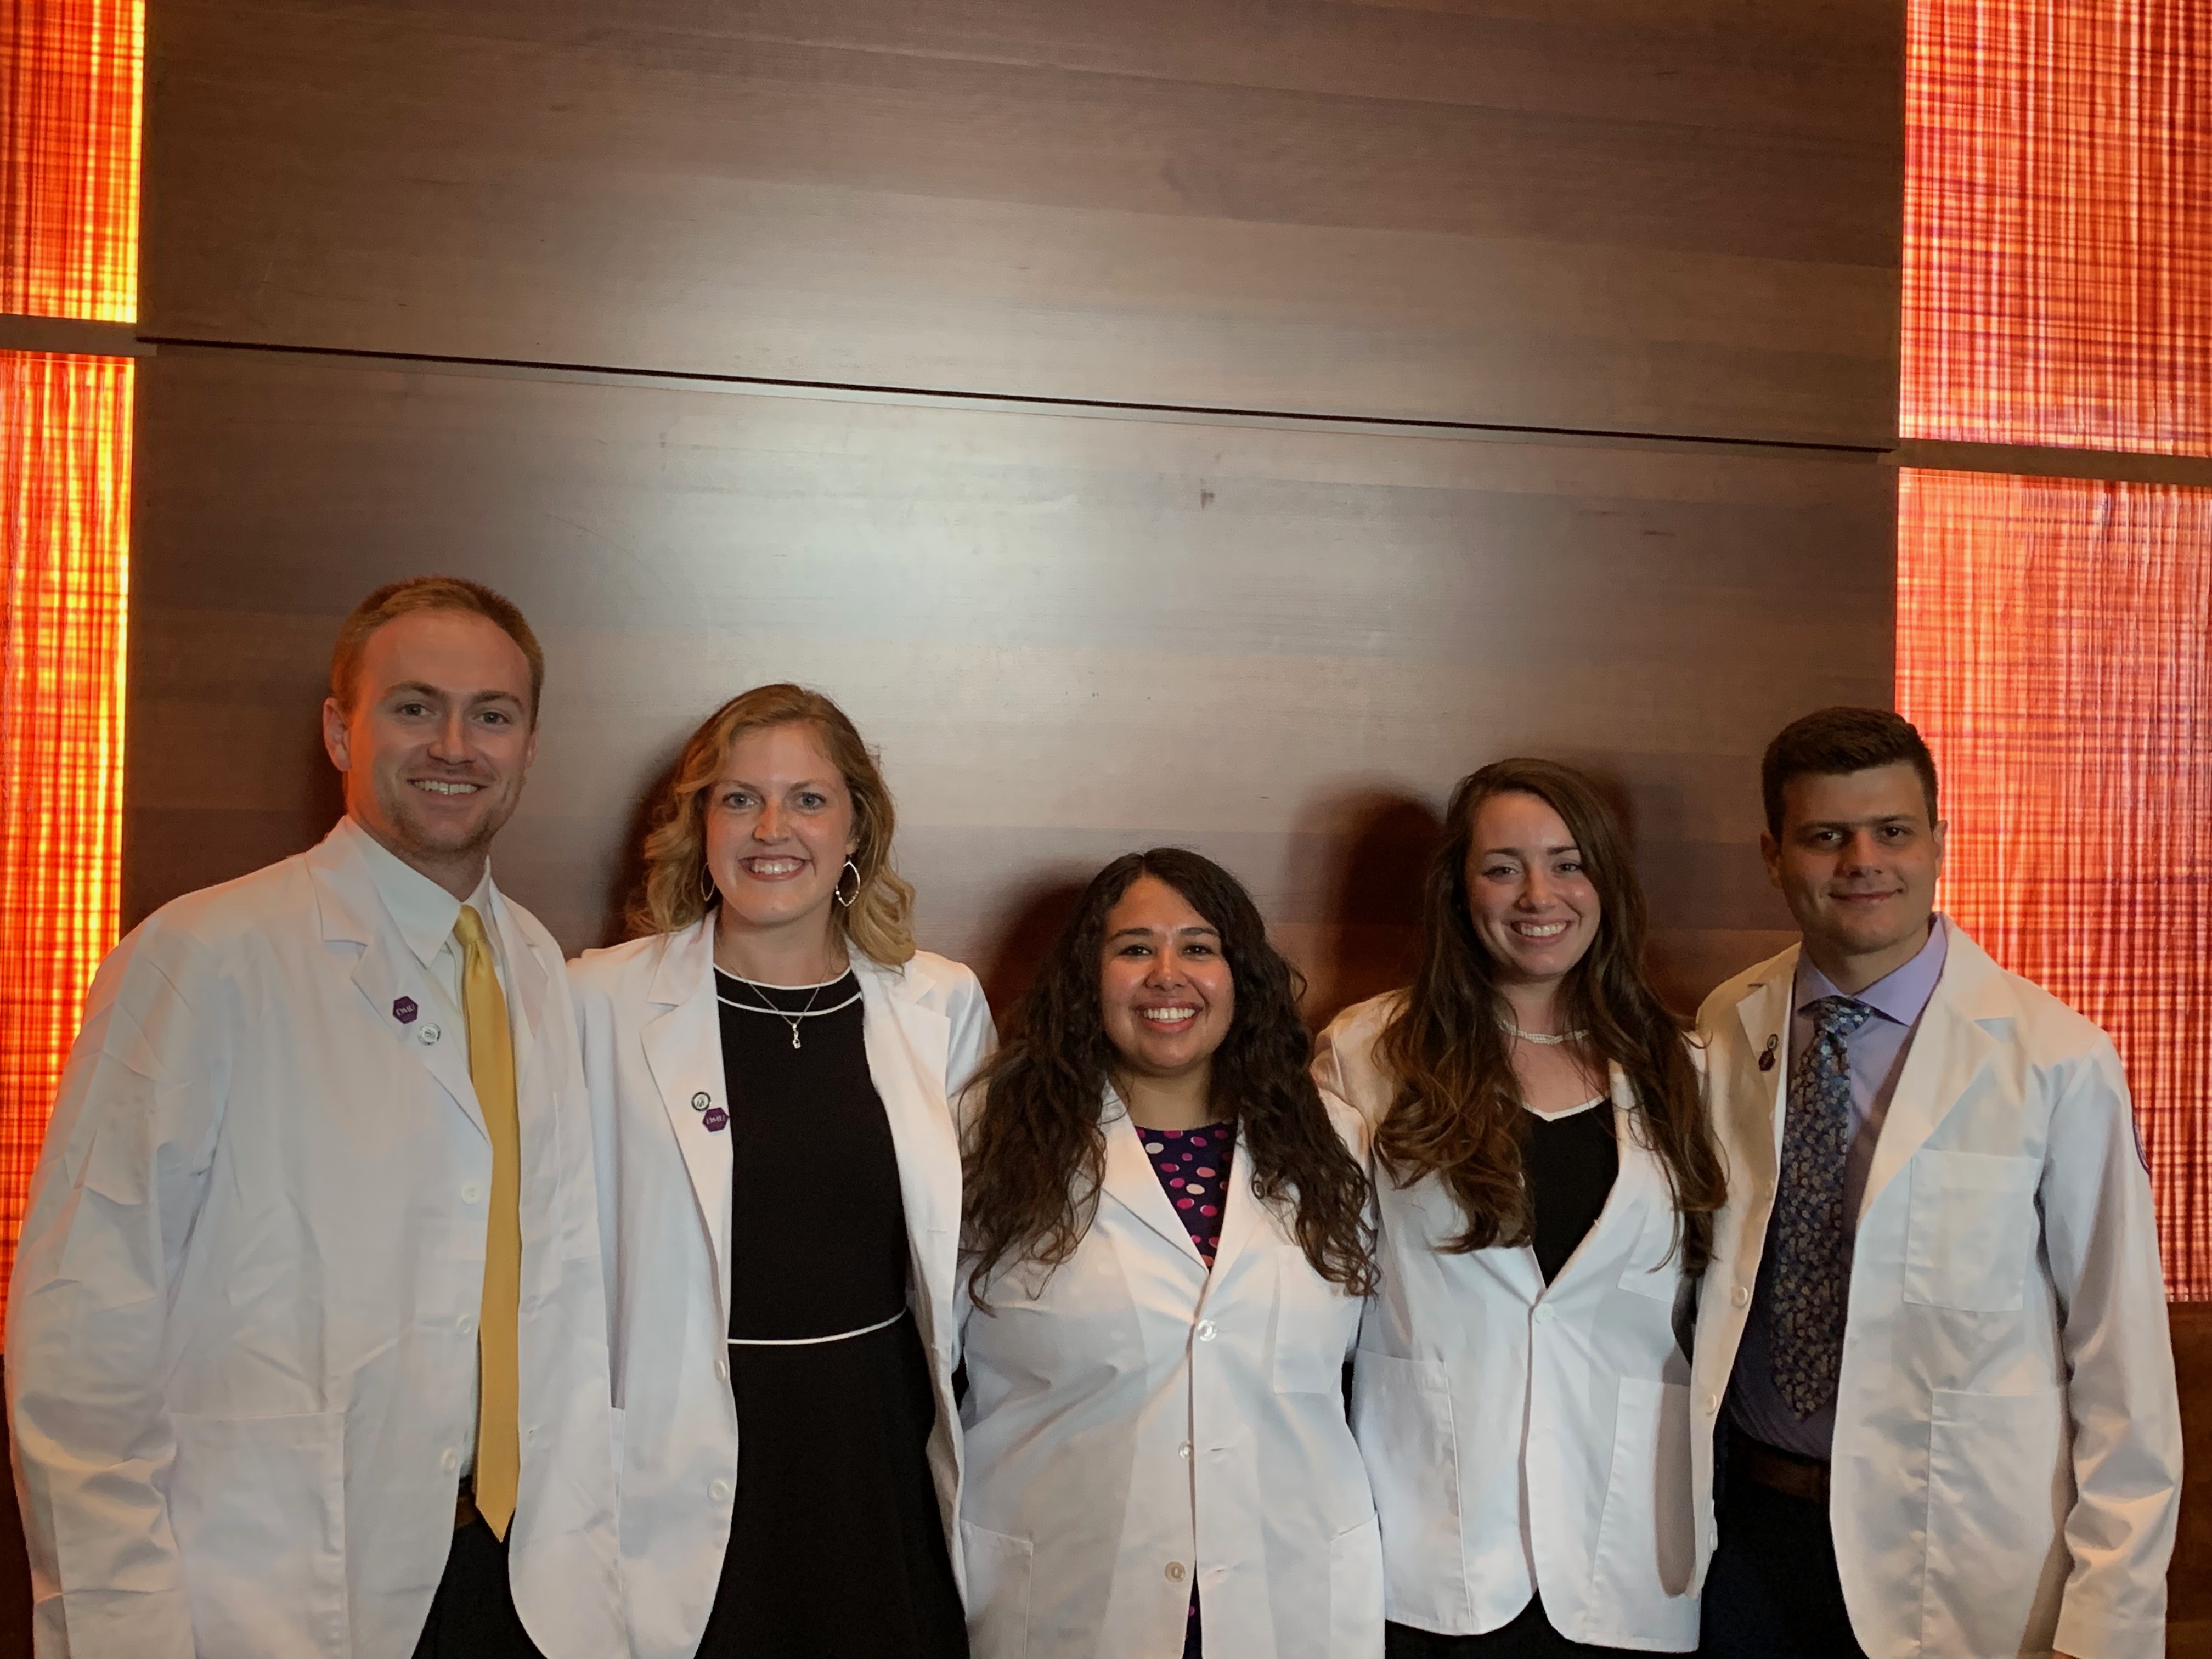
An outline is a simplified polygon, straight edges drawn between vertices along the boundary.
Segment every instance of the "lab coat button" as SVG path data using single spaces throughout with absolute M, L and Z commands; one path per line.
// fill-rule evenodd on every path
M 456 1449 L 449 1449 L 443 1453 L 441 1461 L 441 1468 L 449 1472 L 457 1470 L 459 1463 L 459 1453 Z
M 1189 1460 L 1193 1454 L 1193 1447 L 1190 1442 L 1187 1441 L 1181 1443 L 1178 1449 L 1180 1457 L 1186 1461 Z
M 465 1336 L 472 1333 L 476 1324 L 475 1316 L 465 1315 L 459 1317 L 457 1322 L 457 1328 L 460 1334 Z
M 1164 1571 L 1165 1577 L 1170 1582 L 1182 1583 L 1186 1577 L 1187 1570 L 1185 1565 L 1178 1561 L 1167 1564 Z
M 1737 1285 L 1732 1289 L 1731 1300 L 1734 1306 L 1742 1308 L 1747 1306 L 1751 1298 L 1750 1288 L 1742 1285 Z
M 1212 1321 L 1200 1321 L 1196 1328 L 1196 1333 L 1200 1340 L 1208 1342 L 1214 1340 L 1218 1333 L 1216 1325 Z
M 709 1496 L 712 1501 L 720 1503 L 727 1499 L 732 1492 L 728 1481 L 718 1479 L 710 1483 Z
M 1704 1410 L 1708 1415 L 1717 1413 L 1720 1402 L 1718 1394 L 1709 1393 L 1704 1397 Z
M 464 1185 L 461 1189 L 461 1195 L 465 1202 L 473 1205 L 482 1200 L 483 1194 L 483 1188 L 477 1183 L 471 1182 Z
M 729 1376 L 729 1366 L 726 1358 L 718 1358 L 714 1364 L 714 1372 L 718 1380 L 727 1381 Z
M 434 1024 L 427 1024 L 421 1028 L 418 1036 L 418 1040 L 426 1046 L 434 1044 L 441 1038 L 441 1029 Z
M 1556 1311 L 1553 1306 L 1548 1304 L 1542 1304 L 1538 1305 L 1534 1311 L 1534 1319 L 1537 1323 L 1547 1324 L 1553 1322 L 1556 1316 Z

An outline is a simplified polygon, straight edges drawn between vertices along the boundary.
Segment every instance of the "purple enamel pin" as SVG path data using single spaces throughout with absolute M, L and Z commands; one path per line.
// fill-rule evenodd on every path
M 702 1116 L 702 1123 L 708 1132 L 719 1132 L 726 1127 L 729 1121 L 726 1112 L 719 1108 L 708 1110 Z
M 395 1000 L 392 1006 L 392 1015 L 402 1024 L 410 1024 L 417 1018 L 419 1012 L 418 1006 L 411 998 L 402 996 Z

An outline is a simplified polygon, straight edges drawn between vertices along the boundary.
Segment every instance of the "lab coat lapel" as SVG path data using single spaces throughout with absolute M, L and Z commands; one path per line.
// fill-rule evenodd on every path
M 1962 930 L 1951 928 L 1943 967 L 1936 988 L 1912 1036 L 1879 1137 L 1857 1218 L 1863 1218 L 1887 1185 L 1905 1166 L 2001 1049 L 1997 1040 L 1985 1029 L 1984 1022 L 2009 1020 L 2016 1012 L 1997 965 Z
M 489 1138 L 468 1071 L 465 1030 L 445 1030 L 447 1004 L 385 910 L 366 868 L 342 842 L 327 839 L 307 856 L 317 892 L 323 937 L 327 944 L 351 943 L 362 948 L 351 977 L 383 1029 L 434 1078 L 476 1128 Z M 404 1021 L 395 1011 L 404 1001 L 413 1005 L 413 1018 Z M 439 1034 L 434 1041 L 424 1040 L 433 1030 Z
M 1109 1089 L 1107 1093 L 1102 1126 L 1106 1145 L 1103 1200 L 1112 1200 L 1162 1237 L 1177 1252 L 1188 1257 L 1201 1275 L 1206 1272 L 1204 1260 L 1168 1200 L 1123 1101 Z M 1227 1244 L 1224 1219 L 1224 1250 Z
M 704 1121 L 708 1109 L 729 1109 L 713 968 L 711 916 L 665 937 L 647 996 L 658 1011 L 646 1020 L 640 1031 L 645 1057 L 686 1168 L 702 1224 L 708 1236 L 724 1328 L 731 1308 L 727 1257 L 732 1174 L 728 1130 L 712 1131 Z
M 1253 1188 L 1254 1170 L 1240 1133 L 1230 1165 L 1215 1165 L 1222 1179 L 1218 1189 L 1224 1193 L 1222 1223 L 1212 1275 L 1216 1283 L 1225 1279 L 1228 1267 L 1255 1237 L 1266 1237 L 1273 1231 L 1269 1206 Z M 1283 1207 L 1286 1212 L 1294 1208 L 1295 1196 L 1285 1200 Z M 1285 1226 L 1285 1236 L 1296 1236 Z
M 958 1142 L 945 1089 L 951 1031 L 947 1017 L 915 1000 L 902 969 L 884 967 L 854 951 L 854 965 L 863 998 L 864 1037 L 870 1074 L 885 1112 L 895 1147 L 910 1250 L 933 1308 L 921 1310 L 933 1325 L 934 1308 L 950 1304 L 957 1267 L 962 1170 Z
M 1754 1173 L 1760 1182 L 1775 1178 L 1779 1170 L 1779 1149 L 1790 1060 L 1791 995 L 1798 951 L 1793 948 L 1777 959 L 1765 978 L 1749 985 L 1735 1012 L 1747 1038 L 1748 1052 L 1737 1078 L 1725 1080 L 1719 1095 L 1725 1143 L 1747 1167 L 1738 1173 Z M 1771 1051 L 1776 1059 L 1771 1069 L 1760 1070 L 1758 1059 Z

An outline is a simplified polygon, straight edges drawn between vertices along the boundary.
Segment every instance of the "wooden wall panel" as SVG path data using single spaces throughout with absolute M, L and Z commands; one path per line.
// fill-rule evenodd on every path
M 1036 396 L 1881 446 L 1894 434 L 1901 179 L 1901 0 L 1466 0 L 1371 4 L 1338 0 L 167 0 L 152 18 L 145 321 L 152 335 Z
M 902 813 L 900 860 L 921 889 L 923 939 L 1014 985 L 1070 883 L 1124 848 L 1172 840 L 1208 849 L 1243 873 L 1313 978 L 1318 1011 L 1393 976 L 1434 815 L 1455 776 L 1502 753 L 1538 751 L 1586 762 L 1615 781 L 1632 807 L 1670 984 L 1688 998 L 1778 943 L 1787 923 L 1756 862 L 1756 753 L 1782 720 L 1827 701 L 1882 702 L 1891 680 L 1893 471 L 1868 460 L 1672 446 L 1498 441 L 957 408 L 535 375 L 408 371 L 332 358 L 168 349 L 143 377 L 126 859 L 129 916 L 311 842 L 337 811 L 313 720 L 336 621 L 372 585 L 424 569 L 470 574 L 508 591 L 533 617 L 550 659 L 541 756 L 522 811 L 500 845 L 502 878 L 573 949 L 609 938 L 643 795 L 699 716 L 748 684 L 792 677 L 832 692 L 883 750 Z

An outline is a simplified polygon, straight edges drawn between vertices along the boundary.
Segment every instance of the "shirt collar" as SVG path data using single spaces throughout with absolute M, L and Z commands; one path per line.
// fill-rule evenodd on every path
M 349 816 L 341 821 L 340 832 L 348 835 L 360 852 L 379 896 L 412 953 L 428 969 L 453 933 L 462 903 L 440 885 L 391 852 Z M 491 906 L 495 893 L 488 863 L 483 874 L 467 902 L 475 906 L 489 933 L 493 924 Z
M 1851 998 L 1899 1024 L 1908 1027 L 1915 1024 L 1930 1000 L 1948 955 L 1948 919 L 1939 915 L 1934 917 L 1927 941 L 1915 957 Z M 1793 988 L 1793 1011 L 1802 1013 L 1810 1003 L 1824 998 L 1844 995 L 1801 951 Z

